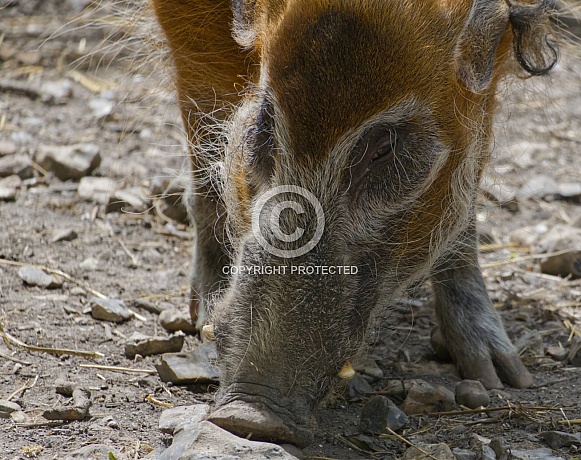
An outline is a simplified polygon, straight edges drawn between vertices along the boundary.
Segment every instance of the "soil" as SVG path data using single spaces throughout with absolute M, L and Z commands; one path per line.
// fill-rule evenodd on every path
M 150 335 L 165 334 L 155 314 L 137 307 L 136 300 L 186 309 L 189 280 L 191 241 L 187 225 L 172 221 L 155 211 L 105 213 L 104 206 L 79 198 L 76 181 L 63 182 L 36 165 L 12 202 L 0 202 L 0 323 L 4 331 L 29 345 L 101 352 L 104 356 L 96 359 L 38 352 L 0 342 L 0 398 L 12 397 L 27 413 L 26 423 L 0 418 L 0 459 L 34 458 L 57 459 L 83 446 L 102 442 L 118 449 L 129 459 L 143 458 L 156 447 L 167 445 L 172 439 L 157 429 L 163 407 L 147 397 L 176 406 L 212 400 L 215 386 L 173 386 L 162 383 L 156 374 L 136 374 L 81 367 L 94 364 L 152 370 L 159 357 L 130 360 L 124 356 L 125 339 L 137 331 Z M 11 141 L 19 153 L 32 159 L 39 146 L 90 143 L 99 146 L 103 162 L 91 175 L 113 178 L 119 186 L 150 190 L 156 179 L 182 176 L 185 150 L 182 128 L 174 99 L 158 69 L 134 65 L 143 49 L 118 32 L 113 39 L 130 45 L 106 47 L 102 42 L 114 29 L 114 16 L 103 16 L 107 2 L 94 9 L 90 1 L 2 1 L 0 8 L 0 142 Z M 444 442 L 450 446 L 467 448 L 473 435 L 504 438 L 513 449 L 527 450 L 546 446 L 536 434 L 553 429 L 576 432 L 581 415 L 581 369 L 548 357 L 547 346 L 569 347 L 581 330 L 581 281 L 541 275 L 536 258 L 523 257 L 535 252 L 535 247 L 510 246 L 510 234 L 529 225 L 570 225 L 581 217 L 580 198 L 561 199 L 554 195 L 516 199 L 518 210 L 500 206 L 483 194 L 479 211 L 480 222 L 498 242 L 480 257 L 491 296 L 537 385 L 529 390 L 507 388 L 494 394 L 492 405 L 514 407 L 506 413 L 442 416 L 413 416 L 401 435 L 413 442 Z M 488 174 L 509 191 L 518 189 L 532 178 L 543 174 L 561 183 L 581 183 L 581 57 L 579 51 L 567 46 L 551 77 L 517 82 L 503 90 L 503 108 L 497 124 L 495 158 Z M 379 392 L 392 380 L 420 378 L 453 390 L 458 378 L 449 366 L 435 362 L 428 338 L 434 321 L 428 287 L 422 286 L 411 300 L 389 312 L 389 325 L 377 333 L 377 343 L 370 351 L 386 377 L 371 384 Z M 351 401 L 341 388 L 314 413 L 317 425 L 314 444 L 304 451 L 306 458 L 362 459 L 399 457 L 408 447 L 397 437 L 362 436 L 358 429 L 361 401 Z M 60 376 L 92 391 L 91 417 L 81 421 L 49 422 L 42 417 L 43 410 L 70 401 L 55 391 L 54 383 Z M 144 318 L 119 324 L 92 319 L 88 305 L 92 290 L 125 301 Z M 18 275 L 19 265 L 42 265 L 71 275 L 58 289 L 26 286 Z M 73 93 L 58 100 L 42 97 L 46 84 L 70 85 Z M 73 229 L 79 236 L 71 241 L 51 242 L 55 230 Z M 106 101 L 114 102 L 106 116 L 98 118 L 94 108 Z M 562 448 L 554 453 L 568 459 L 578 456 L 574 449 Z M 198 338 L 188 336 L 184 350 L 197 346 Z M 97 264 L 80 264 L 92 256 Z M 23 84 L 18 90 L 6 82 Z

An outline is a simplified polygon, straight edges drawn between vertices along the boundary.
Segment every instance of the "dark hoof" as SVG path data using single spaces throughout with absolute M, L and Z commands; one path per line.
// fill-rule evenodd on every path
M 313 439 L 312 432 L 306 428 L 298 427 L 292 423 L 286 423 L 265 405 L 261 403 L 249 403 L 241 401 L 233 401 L 217 409 L 208 416 L 207 420 L 232 433 L 244 438 L 260 441 L 274 442 L 280 444 L 288 443 L 303 448 L 312 443 Z

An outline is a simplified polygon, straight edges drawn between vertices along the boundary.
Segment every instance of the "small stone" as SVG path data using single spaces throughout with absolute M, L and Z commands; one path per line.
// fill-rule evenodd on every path
M 562 457 L 558 456 L 554 456 L 550 448 L 541 448 L 540 449 L 528 450 L 525 451 L 521 450 L 511 449 L 510 454 L 510 460 L 566 460 Z
M 17 193 L 16 189 L 10 188 L 8 188 L 0 186 L 0 201 L 8 202 L 15 201 L 16 199 L 16 193 Z
M 538 242 L 542 235 L 546 234 L 549 230 L 549 227 L 545 224 L 539 224 L 532 226 L 528 226 L 518 229 L 511 233 L 510 238 L 510 242 L 514 243 L 514 244 L 527 247 L 535 245 Z
M 17 147 L 15 143 L 9 140 L 0 140 L 0 156 L 5 156 L 15 154 L 17 151 Z
M 101 177 L 82 177 L 79 184 L 78 193 L 81 198 L 101 204 L 107 204 L 111 195 L 113 194 L 117 187 L 117 182 L 111 178 Z
M 422 380 L 415 380 L 411 386 L 401 408 L 407 415 L 423 414 L 432 412 L 449 411 L 456 408 L 454 393 L 442 386 L 435 387 Z
M 431 444 L 421 445 L 417 447 L 409 447 L 401 458 L 401 460 L 425 460 L 428 456 L 425 454 L 428 453 L 430 459 L 437 460 L 457 460 L 447 444 L 441 443 L 439 444 Z
M 30 160 L 26 155 L 20 154 L 13 154 L 0 158 L 0 177 L 7 177 L 12 175 L 16 175 L 23 179 L 27 179 L 33 176 L 32 164 Z
M 67 146 L 49 146 L 41 145 L 38 149 L 35 158 L 36 162 L 44 169 L 52 172 L 61 180 L 78 180 L 89 174 L 101 164 L 101 158 L 98 145 L 86 143 Z
M 392 431 L 397 431 L 404 427 L 407 423 L 407 416 L 390 400 L 384 396 L 377 395 L 370 398 L 363 406 L 360 417 L 360 428 L 366 432 L 377 435 L 387 432 L 386 427 L 389 427 Z
M 49 420 L 63 420 L 67 421 L 82 420 L 86 418 L 89 414 L 89 409 L 91 405 L 90 394 L 88 390 L 78 388 L 73 391 L 73 395 L 74 407 L 66 406 L 61 406 L 50 409 L 43 412 L 43 417 Z
M 55 386 L 56 392 L 60 394 L 68 397 L 72 397 L 74 391 L 77 386 L 76 382 L 68 381 L 64 377 L 59 377 L 55 382 Z
M 581 367 L 581 338 L 574 338 L 569 350 L 567 358 L 571 365 L 577 367 Z
M 503 181 L 496 177 L 492 177 L 485 175 L 481 181 L 480 188 L 484 195 L 491 201 L 495 203 L 500 207 L 506 209 L 511 212 L 516 212 L 519 210 L 519 206 L 517 198 L 517 191 L 507 182 Z
M 182 334 L 176 334 L 169 337 L 162 337 L 158 336 L 152 337 L 146 336 L 136 331 L 129 339 L 125 346 L 125 356 L 132 359 L 138 354 L 143 357 L 153 355 L 165 353 L 173 353 L 181 351 L 184 343 L 185 336 Z
M 20 424 L 30 423 L 29 422 L 30 420 L 28 415 L 24 411 L 20 410 L 11 412 L 10 417 L 13 423 Z M 2 414 L 0 411 L 0 418 L 2 418 Z
M 369 378 L 367 379 L 372 382 L 376 380 L 382 379 L 385 375 L 374 359 L 368 357 L 360 361 L 356 361 L 354 364 L 354 370 Z
M 297 457 L 293 456 L 280 446 L 264 442 L 252 441 L 238 437 L 214 424 L 207 421 L 201 421 L 194 430 L 181 430 L 174 438 L 171 446 L 157 457 L 157 460 L 211 459 L 216 460 L 255 460 L 260 459 L 283 460 L 297 460 Z
M 42 94 L 41 99 L 43 102 L 47 102 L 55 104 L 62 104 L 66 102 L 73 94 L 73 85 L 70 80 L 63 79 L 58 81 L 49 81 L 44 83 L 41 87 L 41 92 Z
M 577 446 L 581 446 L 581 433 L 570 433 L 559 431 L 550 431 L 548 432 L 543 432 L 539 434 L 539 437 L 543 439 L 552 449 L 559 449 L 563 447 Z
M 17 189 L 22 186 L 23 182 L 23 181 L 19 176 L 15 175 L 11 175 L 2 179 L 0 179 L 0 187 L 6 188 L 9 189 Z
M 454 448 L 452 451 L 453 455 L 455 456 L 456 460 L 477 460 L 477 455 L 476 453 L 466 449 Z
M 97 270 L 99 267 L 99 260 L 93 257 L 89 257 L 80 262 L 79 267 L 82 269 L 92 271 Z
M 563 361 L 567 358 L 568 354 L 568 350 L 560 346 L 549 346 L 546 351 L 547 355 L 548 355 L 557 361 Z
M 208 404 L 200 404 L 202 403 L 188 406 L 180 406 L 164 410 L 161 414 L 159 422 L 159 427 L 160 431 L 167 434 L 174 435 L 180 431 L 185 430 L 193 430 L 204 419 L 208 412 L 210 407 Z
M 63 241 L 72 241 L 78 237 L 76 231 L 70 228 L 59 229 L 54 231 L 51 240 L 52 243 Z
M 89 107 L 92 111 L 94 117 L 102 121 L 106 121 L 110 119 L 113 112 L 114 102 L 110 100 L 101 98 L 94 98 L 89 101 Z
M 128 320 L 134 316 L 129 309 L 128 309 L 123 301 L 115 299 L 103 299 L 96 297 L 92 297 L 91 299 L 92 308 L 91 313 L 93 318 L 106 321 L 117 322 L 122 322 Z
M 145 310 L 151 313 L 159 315 L 163 311 L 169 307 L 165 306 L 165 308 L 163 303 L 158 304 L 151 302 L 143 300 L 137 299 L 132 302 L 133 308 L 140 308 Z M 172 304 L 165 304 L 170 305 L 170 309 Z
M 346 385 L 348 394 L 350 399 L 355 401 L 362 399 L 366 395 L 370 394 L 374 392 L 373 388 L 370 385 L 359 373 L 355 373 L 357 374 L 351 379 L 347 381 Z
M 102 444 L 96 444 L 83 447 L 72 452 L 67 455 L 63 460 L 113 460 L 111 459 L 120 460 L 125 460 L 126 458 L 123 454 L 116 449 Z
M 205 342 L 194 350 L 187 352 L 167 354 L 162 355 L 160 364 L 155 366 L 160 377 L 164 382 L 171 382 L 175 384 L 208 383 L 217 382 L 219 379 L 219 372 L 214 364 L 217 359 L 217 355 L 215 343 L 211 342 Z
M 49 274 L 40 269 L 25 266 L 20 268 L 18 272 L 19 277 L 24 281 L 26 285 L 32 286 L 36 286 L 44 288 L 51 289 L 60 288 L 62 285 L 62 279 L 57 276 Z
M 176 308 L 168 309 L 162 312 L 159 317 L 160 324 L 167 330 L 173 332 L 182 331 L 187 334 L 196 334 L 197 332 L 195 325 L 191 322 L 191 318 L 189 314 Z
M 16 411 L 21 411 L 22 409 L 20 405 L 14 402 L 3 399 L 0 399 L 0 418 L 9 418 L 11 413 L 15 412 Z
M 455 399 L 457 404 L 473 409 L 480 407 L 487 407 L 490 403 L 490 397 L 486 389 L 480 381 L 470 380 L 463 380 L 456 385 L 455 392 Z
M 545 198 L 545 199 L 559 194 L 559 187 L 556 181 L 553 177 L 546 175 L 536 175 L 527 181 L 520 189 L 516 195 L 520 198 L 528 198 L 532 197 Z
M 541 259 L 540 263 L 541 271 L 547 274 L 564 277 L 570 276 L 574 278 L 581 278 L 581 229 L 563 225 L 556 225 L 548 234 L 544 236 L 540 243 L 544 251 L 549 253 L 567 251 L 561 254 L 551 256 Z
M 110 197 L 105 209 L 105 213 L 120 212 L 142 212 L 149 208 L 152 202 L 146 197 L 143 194 L 139 188 L 131 188 L 115 191 Z
M 413 380 L 408 382 L 401 380 L 389 380 L 387 386 L 381 391 L 384 395 L 394 400 L 403 402 L 403 401 L 407 395 L 407 391 L 414 381 Z

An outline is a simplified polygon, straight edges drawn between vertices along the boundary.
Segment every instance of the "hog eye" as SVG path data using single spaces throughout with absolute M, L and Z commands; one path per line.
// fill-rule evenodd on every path
M 370 160 L 370 164 L 371 164 L 382 158 L 386 156 L 394 153 L 396 149 L 396 141 L 392 135 L 389 135 L 387 139 L 382 139 L 377 147 L 375 147 Z

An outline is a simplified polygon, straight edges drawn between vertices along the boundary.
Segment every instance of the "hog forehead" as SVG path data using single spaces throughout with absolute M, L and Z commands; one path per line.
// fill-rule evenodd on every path
M 458 21 L 453 21 L 441 11 L 440 6 L 430 2 L 414 5 L 402 1 L 366 2 L 314 2 L 302 8 L 293 8 L 283 15 L 271 39 L 264 44 L 265 70 L 275 103 L 277 123 L 283 125 L 288 137 L 289 147 L 295 155 L 326 155 L 343 135 L 374 115 L 411 98 L 429 105 L 435 105 L 446 96 L 433 88 L 442 87 L 442 79 L 452 78 L 454 74 L 452 60 L 453 38 L 458 32 Z

